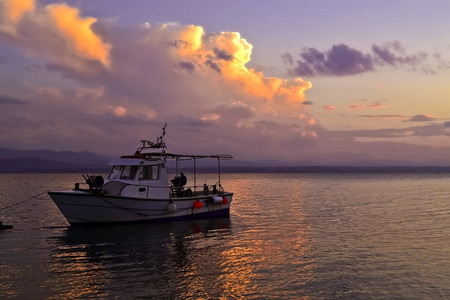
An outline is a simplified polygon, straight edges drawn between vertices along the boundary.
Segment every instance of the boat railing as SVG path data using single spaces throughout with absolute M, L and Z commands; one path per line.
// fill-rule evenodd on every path
M 217 182 L 217 183 L 209 185 L 205 183 L 201 186 L 194 185 L 182 186 L 176 186 L 172 185 L 170 186 L 171 192 L 171 196 L 174 197 L 186 197 L 204 195 L 220 195 L 224 193 L 225 191 L 223 187 L 220 183 L 221 182 Z

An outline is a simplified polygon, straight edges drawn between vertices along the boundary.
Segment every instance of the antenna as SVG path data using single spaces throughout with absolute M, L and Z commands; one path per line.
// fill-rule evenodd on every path
M 157 139 L 157 143 L 162 145 L 162 146 L 164 145 L 163 140 L 164 135 L 165 137 L 165 132 L 167 125 L 167 123 L 165 123 L 165 125 L 162 129 L 162 135 Z
M 140 154 L 142 150 L 150 148 L 156 149 L 159 148 L 163 148 L 163 151 L 166 152 L 166 147 L 164 142 L 163 141 L 166 131 L 167 124 L 166 122 L 164 126 L 162 129 L 162 134 L 157 139 L 157 143 L 152 142 L 148 140 L 141 140 L 142 146 L 137 149 L 135 153 L 136 154 Z

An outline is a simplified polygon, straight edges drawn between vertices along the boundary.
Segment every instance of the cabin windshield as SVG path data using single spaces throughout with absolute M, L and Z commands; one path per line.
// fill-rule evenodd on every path
M 123 167 L 124 166 L 114 166 L 111 171 L 108 177 L 109 180 L 112 180 L 117 179 L 120 174 Z
M 123 166 L 117 165 L 112 168 L 107 180 L 115 180 L 119 178 L 125 180 L 134 180 L 137 173 L 137 178 L 139 181 L 156 180 L 159 178 L 159 165 L 145 165 L 139 166 L 129 165 Z
M 134 179 L 136 174 L 139 167 L 140 166 L 131 165 L 128 165 L 124 166 L 123 170 L 120 176 L 120 179 L 131 180 L 133 180 Z

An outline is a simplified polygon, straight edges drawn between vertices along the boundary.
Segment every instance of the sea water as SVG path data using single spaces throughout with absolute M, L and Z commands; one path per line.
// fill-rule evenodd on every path
M 0 174 L 0 220 L 15 228 L 0 231 L 0 299 L 84 299 L 88 298 L 119 299 L 450 299 L 450 174 L 244 174 L 221 174 L 222 186 L 235 193 L 229 218 L 152 224 L 129 224 L 89 227 L 71 227 L 45 192 L 49 190 L 73 188 L 75 182 L 84 181 L 79 174 Z M 200 178 L 196 185 L 203 185 L 204 179 Z

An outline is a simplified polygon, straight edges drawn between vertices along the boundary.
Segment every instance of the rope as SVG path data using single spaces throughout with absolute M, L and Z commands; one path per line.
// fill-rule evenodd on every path
M 112 205 L 120 209 L 122 209 L 136 214 L 146 217 L 147 215 L 145 214 L 141 214 L 143 213 L 136 212 L 130 209 L 122 207 L 111 202 L 107 200 L 103 197 L 98 197 L 107 203 Z
M 41 193 L 25 200 L 19 202 L 2 208 L 0 208 L 0 211 L 3 210 L 9 209 L 10 208 L 24 203 L 40 196 L 45 193 L 47 193 L 47 191 L 45 191 Z
M 107 200 L 103 197 L 98 197 L 100 198 L 107 203 L 112 205 L 120 209 L 122 209 L 130 212 L 133 213 L 137 214 L 141 216 L 146 217 L 149 215 L 147 214 L 145 214 L 134 211 L 134 210 L 123 207 L 122 207 L 111 202 Z M 151 215 L 154 216 L 169 215 L 170 213 L 168 212 L 166 212 L 164 213 Z M 191 208 L 183 208 L 185 209 L 178 210 L 176 211 L 183 211 L 193 209 Z M 203 202 L 202 203 L 203 205 Z

